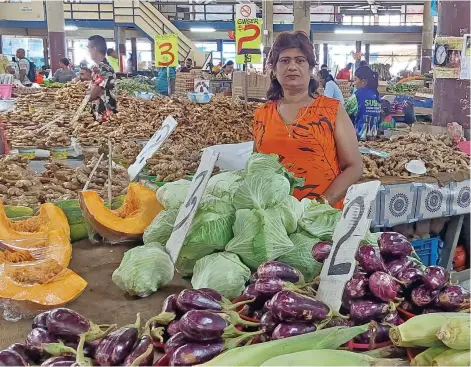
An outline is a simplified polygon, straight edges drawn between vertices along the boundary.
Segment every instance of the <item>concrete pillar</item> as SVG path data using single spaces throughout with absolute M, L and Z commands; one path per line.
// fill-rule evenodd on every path
M 65 32 L 64 6 L 62 1 L 46 0 L 46 10 L 48 34 L 50 51 L 51 66 L 53 74 L 58 69 L 59 60 L 62 58 L 67 57 L 67 52 Z
M 137 39 L 135 38 L 131 38 L 131 42 L 132 62 L 132 72 L 137 72 Z
M 48 42 L 47 37 L 44 37 L 43 40 L 43 51 L 45 63 L 45 65 L 50 67 L 49 52 Z M 76 63 L 76 60 L 74 60 L 74 63 Z
M 365 53 L 364 58 L 367 63 L 370 64 L 370 44 L 365 44 Z
M 417 47 L 417 68 L 420 69 L 421 63 L 421 58 L 422 48 L 421 44 L 418 44 Z
M 125 28 L 123 27 L 115 27 L 114 29 L 114 33 L 116 48 L 116 50 L 118 54 L 119 63 L 120 67 L 120 72 L 124 72 L 124 66 L 126 62 L 127 58 L 126 53 L 126 37 Z
M 323 45 L 323 64 L 329 65 L 328 64 L 328 45 L 329 44 L 325 43 Z
M 263 32 L 263 44 L 265 48 L 267 47 L 271 48 L 273 44 L 274 40 L 273 27 L 273 0 L 262 0 L 262 10 Z
M 310 26 L 311 28 L 310 19 L 310 0 L 293 0 L 293 6 L 294 20 L 293 29 L 296 31 L 304 31 L 310 38 Z
M 470 81 L 468 80 L 434 78 L 434 94 L 433 117 L 432 122 L 434 125 L 445 126 L 451 122 L 456 122 L 466 128 L 470 128 L 470 118 L 466 115 L 470 115 Z M 438 4 L 438 25 L 437 36 L 451 36 L 460 37 L 464 34 L 470 33 L 470 1 L 440 1 Z
M 356 41 L 356 53 L 361 53 L 362 45 L 361 41 Z M 355 69 L 359 67 L 359 63 L 361 59 L 361 56 L 360 59 L 356 60 L 355 63 Z
M 431 69 L 431 61 L 433 45 L 434 19 L 431 13 L 431 7 L 429 2 L 425 2 L 424 6 L 423 15 L 422 43 L 421 64 L 420 69 L 422 73 L 428 73 Z M 458 3 L 453 1 L 450 3 Z M 469 12 L 467 15 L 469 20 Z
M 320 44 L 316 43 L 315 45 L 314 43 L 314 51 L 316 58 L 317 63 L 320 64 Z

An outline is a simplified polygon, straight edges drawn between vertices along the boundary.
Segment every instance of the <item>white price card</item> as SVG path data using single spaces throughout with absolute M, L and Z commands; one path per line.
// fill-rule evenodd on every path
M 160 129 L 155 132 L 154 134 L 141 151 L 136 158 L 135 162 L 129 166 L 128 171 L 129 180 L 133 182 L 145 166 L 147 161 L 162 145 L 172 132 L 173 132 L 177 125 L 177 121 L 171 116 L 168 116 L 164 121 Z
M 371 218 L 369 218 L 369 214 L 372 203 L 376 198 L 377 193 L 381 185 L 379 181 L 371 181 L 362 184 L 352 185 L 349 189 L 347 193 L 341 218 L 335 229 L 333 236 L 333 246 L 328 258 L 325 260 L 320 277 L 320 283 L 316 298 L 326 303 L 335 311 L 339 311 L 342 301 L 342 297 L 345 285 L 352 277 L 355 267 L 355 255 L 361 241 L 365 236 L 370 226 Z
M 219 154 L 212 149 L 208 148 L 205 149 L 196 173 L 194 176 L 188 191 L 188 194 L 178 213 L 173 231 L 166 245 L 166 249 L 171 258 L 174 263 L 176 262 L 181 249 L 194 217 L 206 188 Z

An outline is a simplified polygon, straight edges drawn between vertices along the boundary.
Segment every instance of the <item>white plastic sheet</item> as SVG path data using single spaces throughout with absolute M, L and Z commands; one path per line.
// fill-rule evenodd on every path
M 218 159 L 215 165 L 222 170 L 229 171 L 239 170 L 244 169 L 246 163 L 253 151 L 253 140 L 248 142 L 241 143 L 235 144 L 228 144 L 216 145 L 208 147 L 219 153 Z

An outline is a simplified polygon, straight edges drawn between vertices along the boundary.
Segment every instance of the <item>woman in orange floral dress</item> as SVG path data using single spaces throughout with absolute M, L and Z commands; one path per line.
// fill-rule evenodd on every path
M 343 199 L 349 186 L 356 183 L 361 176 L 363 167 L 354 128 L 348 115 L 338 100 L 322 96 L 314 96 L 319 83 L 312 77 L 312 71 L 315 65 L 315 58 L 313 47 L 305 33 L 301 32 L 284 32 L 277 37 L 270 53 L 268 63 L 272 69 L 271 74 L 272 82 L 267 94 L 268 102 L 257 109 L 254 119 L 254 129 L 255 151 L 268 154 L 273 153 L 278 155 L 282 164 L 297 176 L 305 178 L 304 186 L 295 189 L 294 195 L 299 199 L 306 198 L 312 199 L 323 198 L 336 207 L 341 208 Z

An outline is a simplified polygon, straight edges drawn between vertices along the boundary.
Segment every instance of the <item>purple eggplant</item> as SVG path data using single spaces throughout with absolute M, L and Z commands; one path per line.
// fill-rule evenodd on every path
M 45 311 L 35 316 L 32 323 L 32 329 L 40 327 L 40 328 L 47 329 L 47 325 L 46 320 L 48 315 L 50 311 Z
M 220 341 L 215 343 L 191 343 L 185 344 L 176 349 L 171 355 L 170 360 L 170 366 L 190 366 L 204 363 L 211 360 L 222 352 L 224 348 L 224 342 Z
M 355 258 L 366 273 L 369 274 L 373 273 L 377 271 L 385 271 L 385 265 L 373 246 L 369 245 L 362 245 L 358 250 Z
M 180 320 L 180 325 L 181 331 L 188 339 L 195 341 L 202 342 L 224 339 L 231 337 L 244 335 L 244 333 L 235 328 L 235 325 L 256 326 L 260 324 L 242 320 L 237 312 L 219 313 L 215 313 L 203 310 L 191 310 L 184 315 Z
M 410 288 L 416 285 L 421 282 L 422 282 L 423 277 L 423 273 L 420 269 L 411 267 L 403 270 L 398 274 L 397 278 L 405 288 Z
M 384 272 L 378 271 L 370 275 L 368 282 L 369 288 L 372 294 L 381 300 L 386 302 L 394 300 L 398 294 L 399 287 L 395 280 L 391 276 Z
M 441 290 L 438 296 L 438 305 L 442 308 L 447 311 L 457 311 L 463 308 L 463 306 L 469 302 L 469 293 L 462 287 L 458 285 L 449 285 Z
M 242 294 L 242 296 L 245 300 L 249 300 L 253 301 L 250 304 L 252 308 L 257 309 L 262 308 L 268 298 L 267 296 L 263 295 L 256 291 L 255 287 L 255 283 L 252 283 L 247 286 L 244 290 Z
M 411 302 L 406 299 L 404 300 L 403 300 L 399 306 L 403 310 L 413 314 L 416 314 L 417 312 L 416 306 Z
M 312 248 L 312 257 L 317 261 L 323 263 L 328 257 L 332 249 L 332 242 L 326 241 L 322 241 L 315 244 Z
M 354 341 L 361 344 L 368 344 L 372 347 L 377 343 L 381 343 L 389 340 L 389 331 L 391 327 L 389 325 L 372 322 L 370 325 L 368 330 L 354 338 Z
M 261 317 L 260 322 L 260 328 L 264 330 L 266 334 L 271 335 L 276 327 L 279 323 L 279 322 L 274 316 L 271 311 L 268 311 Z
M 386 256 L 407 256 L 411 254 L 413 250 L 413 248 L 411 244 L 404 235 L 394 232 L 385 232 L 380 235 L 378 240 L 378 244 L 380 251 L 381 255 Z
M 250 278 L 249 283 L 251 284 L 256 283 L 254 282 L 258 279 L 258 275 L 256 271 L 255 273 L 252 274 Z
M 55 343 L 59 343 L 59 339 L 52 333 L 45 329 L 40 328 L 36 328 L 31 330 L 26 337 L 25 342 L 26 340 L 26 346 L 34 353 L 42 355 L 47 354 L 44 349 L 44 344 Z
M 172 336 L 180 332 L 180 325 L 179 320 L 173 320 L 167 327 L 167 332 L 169 336 Z
M 386 303 L 377 302 L 369 300 L 355 300 L 351 303 L 350 312 L 350 316 L 353 321 L 360 323 L 364 323 L 376 319 L 383 317 L 389 312 L 391 311 L 389 305 Z
M 439 312 L 443 312 L 444 311 L 436 308 L 432 308 L 428 307 L 430 308 L 424 308 L 422 314 L 435 313 Z
M 409 257 L 405 256 L 397 259 L 392 260 L 386 263 L 386 267 L 388 272 L 391 276 L 396 277 L 403 271 L 408 268 L 412 263 L 412 259 Z
M 21 355 L 14 351 L 10 350 L 2 350 L 4 351 L 0 351 L 0 366 L 26 366 L 28 365 L 26 361 L 21 357 Z
M 227 302 L 214 300 L 214 298 L 206 293 L 193 289 L 186 289 L 181 291 L 177 298 L 177 306 L 180 311 L 184 313 L 193 310 L 202 310 L 223 311 L 232 310 L 237 308 L 244 304 L 251 303 L 251 300 L 243 301 L 233 304 L 228 304 Z
M 213 289 L 209 288 L 199 288 L 198 290 L 202 292 L 207 294 L 213 298 L 217 301 L 222 301 L 227 299 L 219 292 Z
M 444 268 L 440 266 L 429 266 L 424 270 L 423 277 L 423 282 L 427 288 L 433 291 L 442 289 L 448 283 L 449 279 L 449 272 Z
M 272 340 L 277 340 L 294 336 L 308 333 L 316 331 L 316 326 L 308 323 L 300 322 L 285 322 L 277 325 L 272 334 L 271 337 Z
M 85 318 L 76 312 L 72 310 L 65 308 L 58 308 L 49 312 L 46 318 L 46 322 L 47 328 L 50 332 L 57 335 L 66 336 L 78 336 L 87 333 L 90 329 L 92 325 L 89 320 Z
M 273 297 L 277 293 L 283 290 L 287 290 L 296 291 L 300 289 L 293 284 L 293 283 L 285 281 L 279 278 L 275 277 L 260 277 L 255 283 L 255 291 L 263 296 L 268 297 Z
M 289 291 L 280 291 L 273 297 L 272 302 L 271 311 L 276 318 L 284 322 L 287 321 L 319 321 L 332 317 L 333 313 L 331 309 L 324 303 L 315 299 Z
M 43 367 L 70 367 L 76 364 L 76 357 L 74 356 L 58 356 L 56 357 L 52 357 L 44 361 L 41 365 Z
M 181 346 L 185 344 L 191 343 L 192 341 L 185 336 L 186 335 L 181 332 L 174 334 L 165 344 L 164 349 L 165 354 L 166 353 L 172 353 Z
M 365 275 L 359 274 L 354 274 L 352 278 L 347 283 L 344 290 L 344 294 L 350 299 L 362 298 L 366 295 L 368 288 L 368 279 Z
M 411 299 L 413 303 L 417 306 L 422 307 L 426 306 L 432 303 L 437 296 L 438 295 L 438 291 L 432 291 L 423 284 L 423 285 L 413 289 L 411 293 Z
M 126 358 L 123 364 L 125 366 L 129 366 L 133 365 L 140 366 L 151 366 L 154 358 L 153 341 L 151 337 L 148 332 L 145 332 L 137 341 L 133 347 L 131 352 Z
M 25 344 L 20 343 L 16 343 L 11 345 L 7 348 L 7 350 L 13 351 L 19 354 L 28 365 L 34 365 L 40 358 L 40 354 L 28 348 Z
M 165 299 L 162 306 L 162 310 L 161 312 L 175 313 L 175 315 L 178 311 L 177 302 L 176 304 L 177 295 L 175 294 L 171 294 Z
M 257 310 L 253 312 L 252 318 L 257 319 L 255 320 L 260 320 L 267 311 L 259 310 Z
M 345 310 L 349 311 L 352 303 L 355 300 L 347 296 L 348 295 L 344 292 L 342 296 L 342 306 Z
M 354 322 L 352 320 L 340 317 L 333 317 L 325 327 L 325 328 L 336 327 L 352 327 L 354 326 Z
M 396 325 L 397 326 L 403 323 L 404 321 L 400 316 L 398 312 L 396 311 L 394 311 L 387 314 L 387 315 L 382 318 L 382 322 L 388 324 Z
M 257 270 L 257 274 L 259 278 L 264 277 L 266 278 L 271 277 L 275 277 L 287 282 L 296 283 L 303 281 L 303 276 L 299 271 L 292 267 L 286 264 L 276 261 L 268 261 L 263 263 L 259 266 Z

